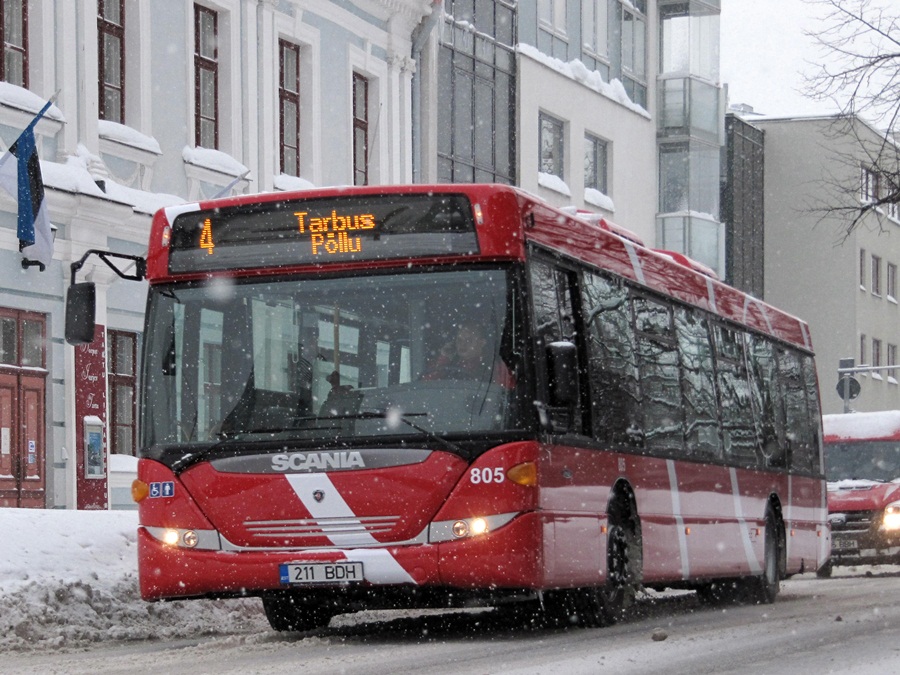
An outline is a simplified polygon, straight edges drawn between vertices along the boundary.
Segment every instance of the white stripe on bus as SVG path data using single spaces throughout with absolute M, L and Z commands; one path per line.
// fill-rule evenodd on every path
M 734 501 L 735 516 L 739 525 L 741 537 L 750 571 L 754 574 L 758 574 L 762 572 L 762 568 L 758 559 L 753 549 L 752 543 L 750 539 L 749 528 L 745 518 L 743 512 L 736 470 L 734 467 L 729 469 L 730 474 Z
M 706 276 L 706 282 L 708 294 L 708 298 L 711 311 L 716 314 L 719 314 L 717 307 L 716 300 L 715 291 L 715 287 L 712 279 Z
M 623 241 L 626 250 L 633 268 L 636 279 L 641 285 L 646 285 L 645 279 L 642 268 L 641 263 L 636 250 L 633 244 L 627 241 Z
M 681 560 L 682 576 L 683 579 L 688 579 L 690 575 L 690 569 L 689 554 L 683 517 L 681 511 L 679 487 L 678 484 L 674 461 L 670 459 L 666 460 L 670 484 L 670 491 L 672 499 L 672 508 L 677 528 Z
M 337 518 L 345 518 L 356 519 L 356 515 L 345 501 L 326 473 L 308 473 L 306 474 L 289 474 L 285 476 L 292 489 L 314 519 Z M 349 560 L 363 562 L 365 580 L 377 584 L 400 583 L 416 583 L 409 574 L 385 548 L 356 549 L 343 549 L 339 551 Z M 368 533 L 355 533 L 353 534 L 332 534 L 327 536 L 330 542 L 338 547 L 370 545 L 378 545 L 377 540 Z M 323 497 L 321 501 L 317 501 L 314 496 L 315 491 L 322 491 Z

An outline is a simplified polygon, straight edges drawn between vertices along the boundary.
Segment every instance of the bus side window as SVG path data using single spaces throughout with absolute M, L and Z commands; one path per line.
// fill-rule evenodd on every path
M 709 331 L 709 321 L 701 311 L 680 307 L 675 307 L 675 319 L 681 367 L 685 422 L 685 453 L 692 457 L 721 457 L 721 446 L 718 408 L 716 398 L 712 346 Z
M 756 431 L 742 335 L 729 327 L 716 323 L 714 327 L 716 368 L 716 380 L 719 399 L 724 451 L 726 460 L 742 465 L 753 467 L 758 466 Z
M 640 397 L 639 374 L 636 359 L 631 303 L 627 287 L 598 274 L 584 272 L 582 279 L 582 310 L 585 322 L 588 380 L 591 393 L 591 425 L 594 438 L 607 443 L 643 448 L 643 414 Z
M 548 378 L 547 347 L 553 342 L 571 342 L 577 344 L 574 314 L 572 302 L 572 276 L 566 271 L 552 267 L 546 263 L 533 260 L 530 265 L 531 288 L 536 337 L 538 341 L 537 352 L 544 369 L 544 377 Z M 583 425 L 580 406 L 576 405 L 573 410 L 561 411 L 553 416 L 552 423 L 555 430 L 566 428 L 577 433 L 582 431 Z M 582 372 L 579 366 L 576 371 Z M 576 389 L 580 390 L 576 381 Z M 570 412 L 571 418 L 567 419 Z
M 633 300 L 637 351 L 644 410 L 644 422 L 645 444 L 648 449 L 668 454 L 682 454 L 684 450 L 684 415 L 681 390 L 679 356 L 672 321 L 671 307 L 646 297 L 636 296 Z
M 780 348 L 778 352 L 779 371 L 785 402 L 787 437 L 791 444 L 792 465 L 795 470 L 807 472 L 818 470 L 817 461 L 817 452 L 818 448 L 814 446 L 816 434 L 812 430 L 810 410 L 806 387 L 806 381 L 804 373 L 804 356 L 792 350 Z
M 768 340 L 760 336 L 751 334 L 748 338 L 751 389 L 756 419 L 757 438 L 765 460 L 768 466 L 786 467 L 790 461 L 789 450 L 785 435 L 785 420 L 784 399 L 780 384 L 774 345 Z

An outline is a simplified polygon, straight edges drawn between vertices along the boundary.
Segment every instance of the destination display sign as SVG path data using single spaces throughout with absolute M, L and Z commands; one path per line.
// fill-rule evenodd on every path
M 177 216 L 172 224 L 168 270 L 173 273 L 298 265 L 445 255 L 471 255 L 479 253 L 472 207 L 466 196 L 455 194 L 424 194 L 346 196 L 338 198 L 278 201 L 204 211 L 187 212 Z

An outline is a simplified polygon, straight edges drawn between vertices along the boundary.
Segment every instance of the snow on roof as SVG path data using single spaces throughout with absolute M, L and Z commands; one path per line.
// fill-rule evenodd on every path
M 68 157 L 65 164 L 41 161 L 41 170 L 43 181 L 47 187 L 75 194 L 82 194 L 128 205 L 140 212 L 152 214 L 162 207 L 182 203 L 186 200 L 174 195 L 149 192 L 121 185 L 110 179 L 103 180 L 105 191 L 98 185 L 87 169 L 87 157 L 82 154 Z
M 185 146 L 182 153 L 183 159 L 190 164 L 199 166 L 233 176 L 241 176 L 248 172 L 248 168 L 237 160 L 225 153 L 214 149 Z
M 648 111 L 631 100 L 620 80 L 612 79 L 610 83 L 604 81 L 599 71 L 589 70 L 585 64 L 579 60 L 573 60 L 567 63 L 546 54 L 531 45 L 520 43 L 516 46 L 517 52 L 543 64 L 568 78 L 578 82 L 604 96 L 649 119 L 651 118 Z
M 855 439 L 868 439 L 872 440 L 892 438 L 900 435 L 900 410 L 823 415 L 823 427 L 826 440 Z
M 538 184 L 543 187 L 547 188 L 564 195 L 571 198 L 571 191 L 567 184 L 562 179 L 555 175 L 543 172 L 538 172 Z
M 48 100 L 24 88 L 5 82 L 0 82 L 0 103 L 4 104 L 10 107 L 37 114 L 43 107 Z M 66 121 L 62 111 L 54 104 L 49 107 L 44 116 L 61 122 Z
M 123 144 L 153 153 L 158 155 L 162 154 L 160 146 L 156 139 L 141 133 L 130 127 L 110 121 L 104 120 L 98 121 L 98 132 L 100 136 Z
M 584 201 L 598 207 L 610 212 L 615 212 L 615 206 L 613 201 L 609 196 L 602 192 L 593 188 L 585 188 L 584 195 Z

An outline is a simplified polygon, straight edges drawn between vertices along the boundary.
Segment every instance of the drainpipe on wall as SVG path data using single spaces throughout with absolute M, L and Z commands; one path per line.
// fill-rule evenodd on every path
M 443 13 L 442 4 L 443 0 L 431 0 L 431 12 L 420 23 L 412 33 L 412 40 L 411 57 L 416 65 L 416 70 L 413 76 L 411 85 L 412 131 L 412 173 L 413 183 L 421 182 L 422 165 L 423 161 L 421 147 L 422 124 L 421 117 L 421 80 L 422 76 L 421 65 L 421 55 L 433 29 L 441 18 Z

